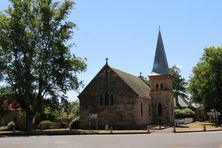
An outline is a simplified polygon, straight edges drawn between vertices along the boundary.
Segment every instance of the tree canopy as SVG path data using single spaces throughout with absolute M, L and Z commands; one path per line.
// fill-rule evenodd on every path
M 85 71 L 86 67 L 85 60 L 70 53 L 73 43 L 69 42 L 73 35 L 73 29 L 75 28 L 75 24 L 67 19 L 74 4 L 73 0 L 66 0 L 58 2 L 53 0 L 10 0 L 11 5 L 9 7 L 6 11 L 0 13 L 0 78 L 5 81 L 11 89 L 13 97 L 17 100 L 26 113 L 26 131 L 32 131 L 32 120 L 36 112 L 40 111 L 42 106 L 42 100 L 47 98 L 50 96 L 65 98 L 65 95 L 68 90 L 77 90 L 81 84 L 81 81 L 79 81 L 77 75 L 81 72 Z
M 222 47 L 212 47 L 204 49 L 204 52 L 200 60 L 197 65 L 193 68 L 193 74 L 190 79 L 189 84 L 189 90 L 191 94 L 192 98 L 195 102 L 198 102 L 203 104 L 206 110 L 212 109 L 216 109 L 216 110 L 221 112 L 222 110 Z
M 171 68 L 170 69 L 170 74 L 173 78 L 173 88 L 175 95 L 175 97 L 179 97 L 177 96 L 180 95 L 184 97 L 187 97 L 187 92 L 186 87 L 187 83 L 185 79 L 182 77 L 180 73 L 181 73 L 180 69 L 175 65 Z

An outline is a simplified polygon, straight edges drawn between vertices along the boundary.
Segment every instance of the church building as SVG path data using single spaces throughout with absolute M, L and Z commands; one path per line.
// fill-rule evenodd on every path
M 169 73 L 169 69 L 164 47 L 160 31 L 159 31 L 154 62 L 152 71 L 149 75 L 149 84 L 140 76 L 135 76 L 114 68 L 110 67 L 107 60 L 104 66 L 92 80 L 79 95 L 80 105 L 80 129 L 103 129 L 107 125 L 111 126 L 115 129 L 136 129 L 143 128 L 150 124 L 170 124 L 174 123 L 174 95 L 172 85 L 173 80 Z

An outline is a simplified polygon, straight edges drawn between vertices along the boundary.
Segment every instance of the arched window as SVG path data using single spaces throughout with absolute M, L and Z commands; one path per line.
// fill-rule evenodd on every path
M 158 115 L 161 116 L 162 116 L 162 106 L 160 102 L 158 105 Z
M 103 95 L 100 95 L 99 99 L 99 103 L 102 107 L 103 103 Z
M 161 89 L 163 89 L 163 83 L 161 83 L 160 86 Z
M 114 97 L 112 93 L 110 96 L 110 105 L 113 106 L 114 104 Z
M 156 87 L 156 89 L 159 89 L 159 84 L 157 82 Z
M 105 94 L 99 96 L 98 99 L 98 104 L 102 106 L 102 105 L 109 106 L 109 105 L 112 106 L 115 104 L 115 99 L 114 95 L 107 92 L 103 93 Z
M 143 116 L 143 106 L 142 101 L 140 105 L 141 109 L 141 116 Z
M 109 104 L 109 95 L 106 91 L 105 96 L 105 105 L 108 106 Z

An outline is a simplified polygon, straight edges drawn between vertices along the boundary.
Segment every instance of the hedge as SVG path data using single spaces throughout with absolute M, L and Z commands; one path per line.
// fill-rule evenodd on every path
M 46 129 L 50 129 L 50 126 L 52 126 L 53 122 L 52 122 L 48 120 L 43 120 L 45 121 L 41 121 L 39 124 L 39 128 L 42 130 Z
M 192 118 L 195 116 L 195 112 L 188 108 L 184 108 L 186 109 L 177 109 L 174 111 L 175 115 L 176 120 L 177 119 Z

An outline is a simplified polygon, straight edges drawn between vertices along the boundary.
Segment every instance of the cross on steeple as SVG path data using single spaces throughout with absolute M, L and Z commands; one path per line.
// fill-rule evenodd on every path
M 105 61 L 106 59 L 106 65 L 108 65 L 108 60 L 110 59 L 106 58 Z
M 138 77 L 142 77 L 142 72 L 138 73 L 141 75 Z

